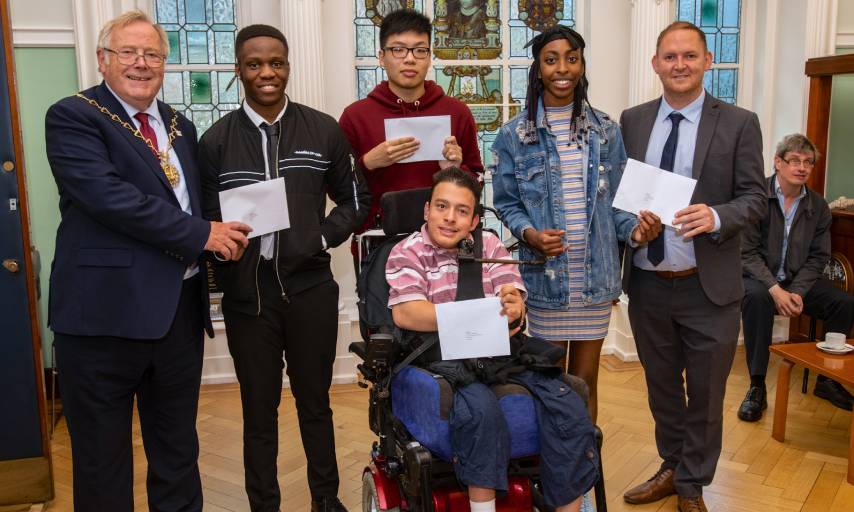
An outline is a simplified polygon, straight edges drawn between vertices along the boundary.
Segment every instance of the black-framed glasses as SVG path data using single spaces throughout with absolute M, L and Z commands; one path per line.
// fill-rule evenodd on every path
M 811 159 L 807 159 L 803 160 L 793 157 L 788 159 L 780 158 L 789 165 L 795 167 L 803 166 L 803 168 L 807 169 L 811 169 L 815 166 L 815 161 Z
M 395 46 L 393 47 L 385 47 L 383 50 L 391 53 L 394 58 L 403 59 L 407 57 L 410 51 L 414 57 L 419 60 L 428 58 L 431 51 L 429 47 L 417 47 L 411 48 L 400 46 Z
M 125 65 L 132 65 L 136 63 L 138 58 L 142 57 L 145 63 L 150 67 L 159 67 L 163 65 L 165 60 L 164 56 L 158 53 L 151 51 L 143 52 L 141 53 L 134 49 L 128 49 L 114 50 L 103 46 L 102 49 L 116 55 L 119 62 Z

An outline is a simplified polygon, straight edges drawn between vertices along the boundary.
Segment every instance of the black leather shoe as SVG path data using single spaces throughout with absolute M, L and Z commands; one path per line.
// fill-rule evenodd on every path
M 738 418 L 743 421 L 752 422 L 758 421 L 762 416 L 763 412 L 767 407 L 766 389 L 763 387 L 751 386 L 748 391 L 737 413 Z
M 831 379 L 825 379 L 821 381 L 817 381 L 814 390 L 815 396 L 825 399 L 835 406 L 844 410 L 852 411 L 852 402 L 847 391 L 837 382 Z
M 336 496 L 325 496 L 315 499 L 313 499 L 311 505 L 311 512 L 348 512 L 347 510 Z

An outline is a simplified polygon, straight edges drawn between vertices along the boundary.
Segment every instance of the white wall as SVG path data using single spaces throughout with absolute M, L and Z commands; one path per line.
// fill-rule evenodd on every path
M 802 107 L 807 79 L 804 73 L 804 65 L 805 61 L 804 44 L 806 33 L 802 8 L 797 2 L 781 1 L 779 5 L 775 45 L 769 50 L 775 51 L 777 68 L 773 78 L 766 86 L 766 92 L 770 87 L 774 92 L 775 118 L 773 126 L 764 128 L 763 134 L 773 146 L 787 134 L 804 131 L 806 123 Z M 766 172 L 770 174 L 770 155 L 766 154 Z M 778 108 L 786 104 L 789 108 Z
M 323 62 L 316 64 L 323 66 L 324 82 L 327 86 L 325 92 L 326 112 L 337 120 L 346 107 L 356 99 L 356 81 L 352 63 L 355 50 L 353 27 L 353 2 L 348 0 L 323 0 L 322 6 L 323 34 L 338 34 L 323 41 Z M 349 243 L 332 250 L 332 269 L 336 280 L 339 284 L 341 302 L 348 314 L 355 315 L 356 295 L 355 291 L 356 279 Z
M 589 93 L 591 104 L 618 120 L 622 111 L 628 107 L 629 88 L 628 77 L 630 62 L 629 44 L 631 21 L 631 3 L 625 0 L 597 0 L 589 3 L 588 15 L 580 22 L 587 23 L 587 27 L 582 27 L 587 45 L 585 57 L 587 64 L 587 72 L 590 83 Z

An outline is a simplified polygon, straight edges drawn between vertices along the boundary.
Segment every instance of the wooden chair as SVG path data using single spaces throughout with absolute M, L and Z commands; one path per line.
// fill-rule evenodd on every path
M 823 272 L 824 277 L 830 281 L 836 287 L 848 293 L 854 293 L 854 272 L 851 264 L 847 257 L 842 253 L 838 251 L 834 251 Z M 810 342 L 814 343 L 824 336 L 824 330 L 822 325 L 821 335 L 819 336 L 817 319 L 805 313 L 796 318 L 792 318 L 790 324 L 790 339 L 785 343 Z M 792 336 L 793 331 L 800 332 L 799 326 L 804 318 L 809 320 L 809 326 L 807 332 L 807 339 L 803 339 L 803 336 Z M 802 393 L 806 393 L 808 387 L 809 369 L 804 367 L 802 389 Z

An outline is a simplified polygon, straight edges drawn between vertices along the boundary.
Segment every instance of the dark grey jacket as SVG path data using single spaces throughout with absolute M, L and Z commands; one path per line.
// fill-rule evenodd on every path
M 789 291 L 804 297 L 822 273 L 823 269 L 830 257 L 830 228 L 832 217 L 828 206 L 824 198 L 807 187 L 807 194 L 799 204 L 790 230 L 784 271 L 785 275 L 784 287 Z M 760 281 L 769 288 L 777 284 L 776 274 L 780 264 L 785 222 L 775 191 L 774 180 L 776 175 L 766 178 L 766 187 L 768 203 L 768 212 L 759 223 L 748 226 L 742 231 L 742 259 L 744 275 Z
M 721 222 L 719 233 L 705 233 L 695 237 L 693 241 L 700 283 L 704 292 L 711 302 L 720 306 L 740 301 L 744 294 L 741 264 L 740 232 L 747 227 L 754 224 L 767 214 L 763 188 L 762 140 L 759 122 L 756 114 L 721 101 L 707 93 L 703 105 L 697 135 L 692 168 L 693 178 L 698 180 L 690 204 L 704 203 L 716 210 Z M 652 129 L 662 100 L 659 98 L 624 111 L 621 117 L 622 134 L 628 158 L 644 161 Z M 634 248 L 627 245 L 623 270 L 623 288 L 628 293 Z

